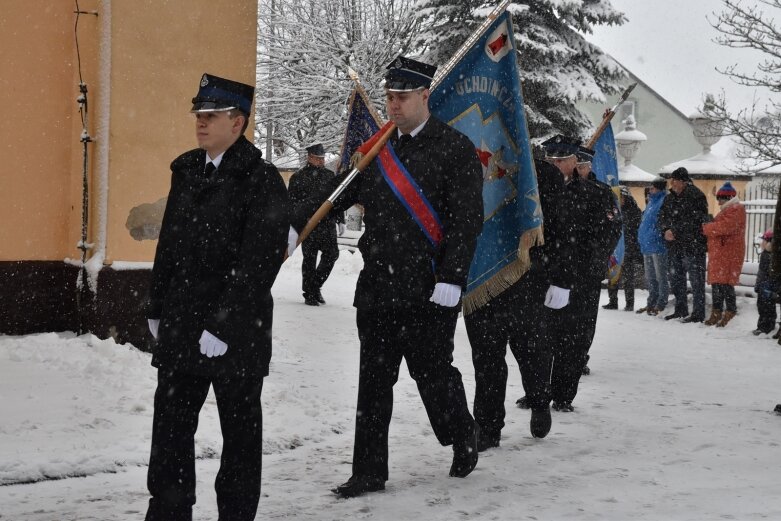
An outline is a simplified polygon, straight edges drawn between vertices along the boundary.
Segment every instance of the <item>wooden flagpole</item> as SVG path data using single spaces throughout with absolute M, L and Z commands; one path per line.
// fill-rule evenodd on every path
M 591 137 L 584 145 L 586 148 L 593 149 L 596 143 L 601 135 L 616 113 L 617 110 L 620 105 L 627 100 L 629 95 L 638 83 L 633 83 L 626 89 L 617 103 L 611 108 L 606 111 L 603 117 L 603 119 L 599 126 Z

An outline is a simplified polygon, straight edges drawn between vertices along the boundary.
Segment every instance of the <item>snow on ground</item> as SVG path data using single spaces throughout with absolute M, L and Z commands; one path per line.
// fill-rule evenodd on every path
M 476 519 L 487 520 L 644 520 L 781 519 L 781 498 L 776 490 L 781 477 L 780 418 L 770 411 L 780 399 L 781 348 L 766 335 L 752 337 L 757 317 L 754 300 L 739 298 L 740 315 L 724 329 L 687 325 L 621 311 L 601 311 L 592 354 L 592 374 L 583 378 L 574 413 L 553 413 L 553 429 L 545 440 L 533 440 L 528 431 L 529 412 L 514 408 L 514 400 L 523 394 L 516 363 L 508 358 L 511 369 L 506 406 L 508 414 L 501 447 L 481 454 L 477 469 L 466 480 L 447 477 L 452 451 L 436 443 L 414 384 L 404 368 L 397 385 L 390 443 L 391 471 L 386 491 L 350 500 L 335 499 L 328 489 L 349 478 L 358 364 L 358 345 L 351 302 L 361 256 L 344 251 L 323 291 L 327 306 L 306 307 L 300 296 L 300 252 L 284 265 L 275 287 L 274 353 L 271 372 L 264 385 L 264 451 L 263 494 L 257 519 L 325 520 L 366 519 L 383 521 Z M 68 333 L 51 333 L 0 339 L 0 486 L 0 520 L 141 520 L 147 501 L 145 483 L 156 372 L 149 364 L 150 356 L 130 346 Z M 214 484 L 221 442 L 214 399 L 211 395 L 203 409 L 197 439 L 198 500 L 194 519 L 216 519 Z M 471 400 L 475 383 L 464 323 L 458 325 L 455 358 Z

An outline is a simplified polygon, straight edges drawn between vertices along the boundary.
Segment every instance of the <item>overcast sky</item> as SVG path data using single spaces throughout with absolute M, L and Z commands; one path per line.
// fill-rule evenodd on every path
M 712 13 L 723 11 L 722 0 L 612 0 L 612 5 L 626 14 L 629 22 L 617 27 L 600 27 L 587 38 L 611 55 L 685 114 L 689 115 L 702 105 L 703 94 L 707 92 L 717 94 L 724 90 L 730 107 L 749 106 L 755 93 L 751 88 L 738 85 L 714 69 L 738 63 L 743 71 L 753 71 L 760 58 L 759 54 L 748 50 L 729 49 L 712 41 L 718 34 L 705 17 L 716 19 Z M 769 13 L 774 17 L 781 13 Z M 758 93 L 764 97 L 768 93 Z

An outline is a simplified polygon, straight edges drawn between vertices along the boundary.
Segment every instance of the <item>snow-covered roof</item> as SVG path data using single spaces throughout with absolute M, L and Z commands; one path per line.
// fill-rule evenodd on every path
M 657 176 L 647 172 L 633 164 L 620 166 L 618 170 L 619 180 L 621 183 L 632 182 L 637 182 L 650 183 L 659 178 Z
M 748 174 L 739 172 L 737 166 L 732 158 L 721 156 L 711 152 L 702 152 L 690 158 L 665 165 L 660 169 L 659 174 L 669 174 L 679 167 L 684 167 L 690 174 L 734 178 L 738 177 L 745 178 L 752 177 Z

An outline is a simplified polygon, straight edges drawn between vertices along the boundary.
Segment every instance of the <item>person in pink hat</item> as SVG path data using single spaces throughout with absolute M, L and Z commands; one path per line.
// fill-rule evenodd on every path
M 730 182 L 726 182 L 716 193 L 717 201 L 721 209 L 712 222 L 703 224 L 702 231 L 707 238 L 708 254 L 707 281 L 712 287 L 712 308 L 711 315 L 703 324 L 724 327 L 737 314 L 736 299 L 734 287 L 739 281 L 745 253 L 746 209 L 737 196 L 737 192 Z

